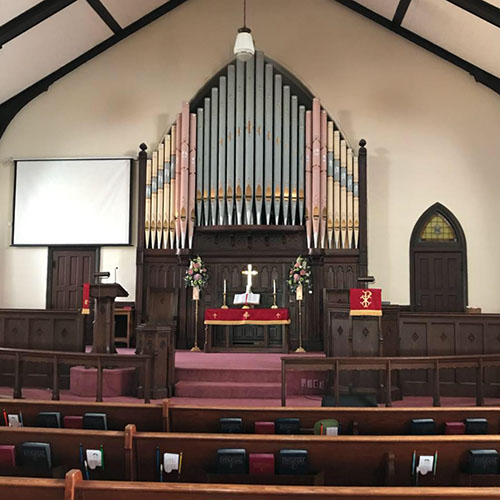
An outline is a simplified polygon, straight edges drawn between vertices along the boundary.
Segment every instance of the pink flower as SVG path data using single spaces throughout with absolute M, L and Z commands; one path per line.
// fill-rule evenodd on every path
M 305 270 L 301 270 L 300 273 L 301 276 L 304 276 L 306 274 Z
M 198 263 L 194 262 L 193 264 L 193 268 L 196 269 L 198 269 L 199 265 Z
M 298 274 L 294 274 L 294 280 L 296 283 L 299 279 L 300 278 Z
M 204 268 L 200 271 L 205 272 L 206 272 L 206 268 Z
M 194 280 L 200 280 L 201 278 L 201 274 L 198 273 L 194 275 Z
M 192 275 L 193 274 L 193 270 L 191 269 L 189 269 L 188 272 L 189 275 Z

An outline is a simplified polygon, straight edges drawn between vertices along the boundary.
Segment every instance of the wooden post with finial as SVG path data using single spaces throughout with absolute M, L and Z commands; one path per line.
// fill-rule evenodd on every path
M 139 188 L 138 197 L 138 229 L 137 236 L 138 240 L 137 245 L 137 266 L 136 289 L 136 303 L 135 314 L 136 324 L 140 324 L 142 316 L 143 304 L 143 284 L 144 262 L 145 230 L 144 231 L 145 217 L 145 198 L 147 151 L 147 146 L 144 142 L 139 145 L 140 150 L 138 156 L 138 184 Z
M 367 239 L 367 157 L 366 140 L 362 138 L 359 143 L 358 159 L 359 171 L 359 192 L 360 214 L 360 228 L 359 245 L 360 265 L 359 272 L 360 276 L 368 276 Z

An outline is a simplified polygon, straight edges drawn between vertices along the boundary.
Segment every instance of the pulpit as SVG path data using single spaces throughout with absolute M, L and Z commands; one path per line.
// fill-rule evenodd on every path
M 115 329 L 114 316 L 114 302 L 116 297 L 127 297 L 128 293 L 119 283 L 99 283 L 90 285 L 90 297 L 97 300 L 94 313 L 94 321 L 92 353 L 115 353 L 114 340 Z

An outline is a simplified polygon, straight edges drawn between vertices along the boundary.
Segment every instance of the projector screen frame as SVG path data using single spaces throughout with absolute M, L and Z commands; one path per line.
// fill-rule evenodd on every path
M 129 247 L 133 246 L 132 237 L 133 195 L 134 187 L 134 158 L 130 156 L 113 156 L 111 157 L 79 157 L 39 158 L 13 158 L 14 166 L 14 177 L 12 203 L 12 226 L 10 247 L 104 247 Z M 18 162 L 23 161 L 98 161 L 101 160 L 128 160 L 129 164 L 129 198 L 128 203 L 129 207 L 128 214 L 128 242 L 126 243 L 29 243 L 14 243 L 15 225 L 16 203 L 17 178 Z

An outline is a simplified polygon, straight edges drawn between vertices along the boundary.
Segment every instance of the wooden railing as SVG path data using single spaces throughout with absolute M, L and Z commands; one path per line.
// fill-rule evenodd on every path
M 13 398 L 22 398 L 23 379 L 22 375 L 24 362 L 37 362 L 48 363 L 52 365 L 52 400 L 60 400 L 59 379 L 59 364 L 93 366 L 97 368 L 96 402 L 103 402 L 103 367 L 130 366 L 142 368 L 144 375 L 144 402 L 149 404 L 151 396 L 151 386 L 153 366 L 153 355 L 127 355 L 113 354 L 79 353 L 59 351 L 25 350 L 6 348 L 0 348 L 0 359 L 14 359 L 14 379 Z
M 476 404 L 481 407 L 484 403 L 483 386 L 484 368 L 500 366 L 500 354 L 493 354 L 489 355 L 438 356 L 420 357 L 341 357 L 337 358 L 311 357 L 281 357 L 282 364 L 281 381 L 282 398 L 281 405 L 286 407 L 286 377 L 287 371 L 296 370 L 333 371 L 333 390 L 337 406 L 340 398 L 340 371 L 377 371 L 384 374 L 384 381 L 385 403 L 388 407 L 392 406 L 392 399 L 391 394 L 392 388 L 391 377 L 392 371 L 401 370 L 412 370 L 429 369 L 434 371 L 433 406 L 440 406 L 440 369 L 472 368 L 476 370 Z

